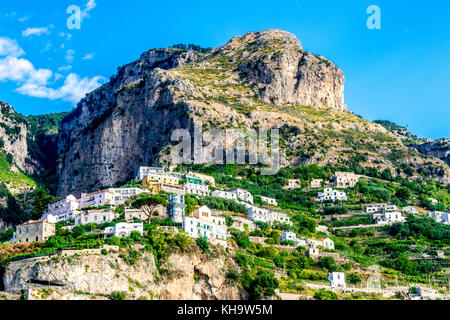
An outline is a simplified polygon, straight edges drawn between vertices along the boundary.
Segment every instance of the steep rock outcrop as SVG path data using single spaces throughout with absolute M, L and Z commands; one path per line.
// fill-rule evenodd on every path
M 253 32 L 233 39 L 223 46 L 204 53 L 180 49 L 156 49 L 146 52 L 137 60 L 120 68 L 110 81 L 81 100 L 76 109 L 63 120 L 59 129 L 58 150 L 60 157 L 58 196 L 92 191 L 99 188 L 119 185 L 134 177 L 139 165 L 170 164 L 171 133 L 178 128 L 193 130 L 193 123 L 199 121 L 206 125 L 204 129 L 247 129 L 297 128 L 294 135 L 287 132 L 282 138 L 281 166 L 296 165 L 307 163 L 330 164 L 341 164 L 362 153 L 372 160 L 364 165 L 375 167 L 380 170 L 388 168 L 395 174 L 399 155 L 406 159 L 420 157 L 419 153 L 408 150 L 398 138 L 379 125 L 368 122 L 347 111 L 344 101 L 344 73 L 327 59 L 303 51 L 301 44 L 292 34 L 277 29 L 261 32 Z M 429 176 L 444 182 L 450 181 L 450 168 L 446 164 L 437 177 L 431 170 Z
M 289 105 L 296 104 L 310 106 L 326 107 L 337 110 L 343 111 L 347 109 L 344 103 L 344 84 L 345 80 L 344 73 L 326 58 L 303 51 L 300 41 L 292 34 L 279 30 L 271 30 L 262 32 L 252 32 L 245 35 L 233 38 L 230 42 L 216 51 L 239 61 L 238 70 L 243 73 L 247 80 L 258 87 L 259 96 L 265 102 L 276 105 Z
M 4 285 L 5 291 L 11 294 L 19 294 L 23 292 L 30 292 L 29 299 L 64 299 L 64 297 L 72 299 L 83 299 L 83 297 L 106 297 L 115 291 L 125 292 L 128 300 L 141 298 L 167 300 L 196 300 L 203 299 L 238 300 L 245 297 L 245 293 L 226 282 L 226 256 L 220 256 L 213 258 L 207 258 L 197 251 L 189 254 L 173 253 L 163 265 L 165 271 L 162 275 L 156 267 L 153 255 L 149 252 L 143 252 L 140 258 L 132 265 L 126 263 L 120 253 L 115 249 L 110 249 L 107 255 L 101 254 L 99 249 L 66 252 L 61 256 L 35 258 L 12 262 L 6 267 L 4 278 Z
M 202 54 L 191 50 L 165 49 L 155 49 L 142 54 L 138 60 L 120 68 L 107 84 L 87 95 L 72 113 L 63 120 L 59 130 L 59 151 L 61 162 L 58 195 L 91 191 L 96 188 L 117 185 L 133 177 L 138 166 L 155 162 L 162 148 L 169 143 L 172 130 L 179 128 L 192 128 L 193 114 L 199 111 L 199 105 L 190 101 L 193 97 L 198 101 L 217 94 L 217 89 L 202 86 L 184 73 L 183 66 L 192 66 L 195 69 L 217 70 L 216 59 L 229 59 L 232 67 L 225 82 L 247 83 L 254 87 L 255 94 L 268 103 L 277 104 L 299 103 L 316 105 L 343 110 L 343 73 L 331 64 L 321 62 L 317 57 L 302 51 L 300 43 L 293 35 L 282 31 L 272 30 L 259 33 L 251 33 L 242 37 L 235 38 L 227 44 L 206 54 Z M 273 54 L 265 56 L 258 46 L 269 47 Z M 243 80 L 236 80 L 237 75 L 247 72 Z
M 438 139 L 430 142 L 426 142 L 422 144 L 412 145 L 411 146 L 417 149 L 421 153 L 427 156 L 438 158 L 444 161 L 450 166 L 450 139 Z
M 4 151 L 11 154 L 15 163 L 22 169 L 26 171 L 32 171 L 33 167 L 29 162 L 28 155 L 27 134 L 28 134 L 26 122 L 18 118 L 13 107 L 6 103 L 0 101 L 0 137 L 3 141 L 3 147 Z

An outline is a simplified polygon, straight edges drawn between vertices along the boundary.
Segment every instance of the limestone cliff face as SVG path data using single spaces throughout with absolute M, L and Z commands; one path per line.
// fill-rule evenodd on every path
M 422 144 L 414 145 L 410 145 L 417 149 L 421 153 L 428 156 L 438 158 L 444 161 L 450 166 L 450 139 L 444 139 L 438 139 L 434 141 L 426 142 Z
M 167 300 L 206 300 L 210 299 L 231 300 L 238 300 L 246 296 L 237 288 L 226 283 L 226 260 L 224 256 L 212 258 L 206 258 L 200 252 L 188 254 L 173 253 L 163 266 L 165 271 L 162 275 L 156 267 L 153 255 L 148 252 L 144 252 L 134 265 L 126 264 L 118 251 L 111 249 L 107 255 L 100 254 L 100 250 L 88 250 L 73 252 L 67 252 L 62 256 L 52 258 L 48 257 L 29 259 L 11 263 L 7 266 L 4 277 L 4 285 L 5 291 L 11 294 L 20 294 L 22 290 L 29 293 L 29 299 L 103 299 L 115 291 L 126 292 L 126 299 L 137 299 L 141 298 Z
M 198 59 L 198 54 L 192 51 L 184 52 L 168 49 L 145 52 L 139 60 L 120 69 L 118 74 L 107 84 L 90 94 L 78 104 L 77 110 L 64 119 L 60 127 L 59 148 L 62 164 L 58 194 L 74 193 L 79 194 L 84 191 L 90 191 L 100 186 L 111 186 L 133 178 L 138 166 L 153 162 L 163 146 L 167 144 L 174 129 L 188 126 L 189 120 L 186 109 L 182 104 L 175 106 L 172 91 L 167 87 L 171 85 L 187 92 L 193 89 L 188 85 L 166 74 L 162 68 L 171 68 Z
M 387 168 L 395 174 L 394 154 L 404 154 L 405 159 L 420 159 L 420 154 L 408 150 L 399 139 L 379 125 L 368 122 L 348 112 L 344 100 L 344 73 L 327 59 L 305 52 L 296 36 L 278 29 L 261 32 L 254 32 L 234 38 L 223 46 L 204 53 L 178 49 L 156 49 L 146 52 L 137 60 L 120 68 L 118 72 L 110 81 L 81 100 L 76 109 L 63 120 L 59 129 L 58 151 L 60 158 L 58 195 L 74 194 L 122 184 L 134 177 L 139 165 L 170 164 L 170 140 L 173 130 L 181 128 L 193 131 L 193 123 L 200 121 L 205 125 L 204 129 L 265 129 L 282 128 L 281 166 L 315 163 L 322 165 L 329 164 L 341 164 L 357 154 L 364 153 L 369 161 L 362 165 L 374 167 L 381 171 Z M 444 164 L 444 174 L 437 177 L 442 182 L 450 181 L 450 168 Z M 430 177 L 436 177 L 434 173 L 430 171 Z
M 2 149 L 6 152 L 11 154 L 15 163 L 22 169 L 28 171 L 32 171 L 33 167 L 29 161 L 28 156 L 27 136 L 28 132 L 26 123 L 18 120 L 15 116 L 16 114 L 13 108 L 8 104 L 0 101 L 0 137 L 3 141 L 4 145 Z
M 120 68 L 117 75 L 112 77 L 111 81 L 88 95 L 60 125 L 59 150 L 61 161 L 58 195 L 71 193 L 78 194 L 98 188 L 116 185 L 126 181 L 133 177 L 138 166 L 155 162 L 159 158 L 162 148 L 168 144 L 173 130 L 179 128 L 190 128 L 195 114 L 204 109 L 198 102 L 219 95 L 213 81 L 208 81 L 203 85 L 197 82 L 207 78 L 197 78 L 195 72 L 205 70 L 214 72 L 221 69 L 226 73 L 224 82 L 251 86 L 252 95 L 272 104 L 299 104 L 314 105 L 341 110 L 346 109 L 343 100 L 344 74 L 328 61 L 302 51 L 300 43 L 293 35 L 286 32 L 274 30 L 258 33 L 252 33 L 234 39 L 224 46 L 205 54 L 189 50 L 167 49 L 156 49 L 146 52 L 136 61 Z M 218 64 L 218 59 L 227 61 L 222 69 Z M 227 119 L 227 111 L 221 115 Z
M 272 30 L 261 32 L 254 32 L 234 38 L 227 44 L 216 51 L 239 61 L 238 70 L 242 72 L 248 81 L 258 87 L 260 96 L 263 101 L 276 105 L 288 105 L 297 104 L 301 105 L 325 107 L 342 111 L 348 109 L 344 103 L 344 84 L 345 80 L 344 73 L 326 58 L 303 51 L 300 41 L 292 34 L 278 30 Z

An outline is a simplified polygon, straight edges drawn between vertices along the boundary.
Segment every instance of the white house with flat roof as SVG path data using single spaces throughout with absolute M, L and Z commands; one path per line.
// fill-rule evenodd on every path
M 109 209 L 101 209 L 99 210 L 89 210 L 81 212 L 75 219 L 75 225 L 83 225 L 91 223 L 100 224 L 113 221 L 117 216 L 118 215 L 111 210 Z
M 335 200 L 344 201 L 348 200 L 347 195 L 344 191 L 335 190 L 331 188 L 327 188 L 323 190 L 325 191 L 323 192 L 319 192 L 317 198 L 318 201 L 325 201 L 330 200 L 334 201 Z
M 261 196 L 262 201 L 269 204 L 274 206 L 278 206 L 277 200 L 273 198 Z
M 109 189 L 104 189 L 106 190 L 101 190 L 90 193 L 82 193 L 79 202 L 79 209 L 82 209 L 88 207 L 94 207 L 101 206 L 109 204 L 110 205 L 114 205 L 114 193 Z
M 271 210 L 264 208 L 260 208 L 252 206 L 251 205 L 248 209 L 248 215 L 252 220 L 264 222 L 269 224 L 272 225 L 275 223 L 279 223 L 292 225 L 292 222 L 290 221 L 290 217 L 286 214 L 276 211 Z
M 383 212 L 385 213 L 378 214 L 374 214 L 372 219 L 378 224 L 388 224 L 400 222 L 404 222 L 407 220 L 402 215 L 400 212 Z
M 183 230 L 188 233 L 192 237 L 196 238 L 203 237 L 207 239 L 216 239 L 227 240 L 227 228 L 226 224 L 225 217 L 212 214 L 211 210 L 206 206 L 202 206 L 193 212 L 191 217 L 185 216 L 183 220 Z
M 438 200 L 433 198 L 431 198 L 427 199 L 431 202 L 431 204 L 435 205 L 439 203 L 439 201 Z
M 407 206 L 403 208 L 400 210 L 404 213 L 409 214 L 418 214 L 419 212 L 419 210 L 412 206 Z
M 346 287 L 345 277 L 345 273 L 341 272 L 333 272 L 328 275 L 328 280 L 330 281 L 332 289 L 337 288 L 345 289 Z
M 216 197 L 232 200 L 237 200 L 237 195 L 235 192 L 220 190 L 216 190 L 211 193 L 211 196 Z
M 58 216 L 62 216 L 74 211 L 78 209 L 79 207 L 79 201 L 76 197 L 72 195 L 68 195 L 49 204 L 43 215 L 42 219 L 44 219 L 49 215 Z
M 104 236 L 107 237 L 116 236 L 120 238 L 126 237 L 130 236 L 133 231 L 143 235 L 143 223 L 130 223 L 120 222 L 122 223 L 118 223 L 114 226 L 105 228 L 104 232 Z
M 449 213 L 445 212 L 433 211 L 435 212 L 430 212 L 426 213 L 426 216 L 434 219 L 436 222 L 446 224 L 448 225 L 450 223 L 449 220 Z
M 280 237 L 280 242 L 287 241 L 292 241 L 298 246 L 307 246 L 307 242 L 306 239 L 302 239 L 297 237 L 297 235 L 293 232 L 283 232 Z
M 253 198 L 252 194 L 248 191 L 244 189 L 240 188 L 236 188 L 229 191 L 232 192 L 236 194 L 237 198 L 242 200 L 243 201 L 248 203 L 253 204 Z
M 203 184 L 189 183 L 189 182 L 184 184 L 184 189 L 185 193 L 190 194 L 194 194 L 203 196 L 207 196 L 210 194 L 209 187 L 209 186 L 205 184 Z
M 136 176 L 136 180 L 142 180 L 146 177 L 151 173 L 164 173 L 164 168 L 162 167 L 156 167 L 140 166 L 138 170 L 138 172 Z
M 388 212 L 392 212 L 399 211 L 398 207 L 395 205 L 390 205 L 382 203 L 383 204 L 373 204 L 366 207 L 366 213 L 375 213 Z
M 114 205 L 118 206 L 119 205 L 124 204 L 126 200 L 127 200 L 133 196 L 148 192 L 149 191 L 140 188 L 134 187 L 131 187 L 127 188 L 112 188 L 108 189 L 109 191 L 113 193 Z

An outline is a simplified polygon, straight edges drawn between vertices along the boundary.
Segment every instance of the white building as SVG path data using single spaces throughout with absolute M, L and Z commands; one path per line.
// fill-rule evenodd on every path
M 366 213 L 373 213 L 388 212 L 392 212 L 399 211 L 398 207 L 396 205 L 378 204 L 373 204 L 366 207 Z
M 334 250 L 335 248 L 334 243 L 330 238 L 326 238 L 321 240 L 322 242 L 322 247 L 328 249 L 332 249 Z
M 399 222 L 405 222 L 406 220 L 401 214 L 400 212 L 383 212 L 385 213 L 378 214 L 374 214 L 372 219 L 378 224 L 389 224 Z
M 307 246 L 307 241 L 304 239 L 302 239 L 298 238 L 294 232 L 283 232 L 280 237 L 280 242 L 286 241 L 292 241 L 298 246 Z
M 323 247 L 321 248 L 331 249 L 335 249 L 334 243 L 330 238 L 326 238 L 324 239 L 319 239 L 321 240 L 313 239 L 306 239 L 306 244 L 307 242 L 308 247 L 312 248 Z
M 190 194 L 194 194 L 204 196 L 208 196 L 210 192 L 209 189 L 208 185 L 204 184 L 206 185 L 191 183 L 188 183 L 184 184 L 184 189 L 185 193 Z
M 332 289 L 337 288 L 346 288 L 345 275 L 345 273 L 341 272 L 333 272 L 329 274 L 328 279 L 330 281 Z
M 154 167 L 140 166 L 136 178 L 136 180 L 141 180 L 148 176 L 151 173 L 164 173 L 164 168 L 162 167 Z
M 184 216 L 183 226 L 183 230 L 188 233 L 192 237 L 196 238 L 203 237 L 207 239 L 216 239 L 227 240 L 227 228 L 226 224 L 225 217 L 213 215 L 211 211 L 207 206 L 203 206 L 193 212 L 191 217 Z
M 404 213 L 411 214 L 418 214 L 419 212 L 420 211 L 415 208 L 416 207 L 411 206 L 407 206 L 403 208 L 400 210 Z
M 267 197 L 261 196 L 262 201 L 269 204 L 274 206 L 278 206 L 277 200 L 276 199 Z
M 48 215 L 59 216 L 65 216 L 65 215 L 78 209 L 79 207 L 79 201 L 76 197 L 72 195 L 68 195 L 68 196 L 53 202 L 49 204 L 43 215 L 42 219 L 46 219 Z
M 436 205 L 440 202 L 438 200 L 433 198 L 429 198 L 428 200 L 434 205 Z
M 85 211 L 79 214 L 75 219 L 75 225 L 83 225 L 91 223 L 100 224 L 113 221 L 117 216 L 112 210 L 108 209 L 103 209 L 105 210 L 91 210 Z
M 70 219 L 74 219 L 75 221 L 76 217 L 80 214 L 80 211 L 76 210 L 63 214 L 58 215 L 48 214 L 44 214 L 41 219 L 42 220 L 47 220 L 52 223 L 56 223 L 66 221 Z
M 94 207 L 101 206 L 109 204 L 110 205 L 114 205 L 114 193 L 109 189 L 105 189 L 107 190 L 100 190 L 95 192 L 89 193 L 88 194 L 84 193 L 81 194 L 81 198 L 79 200 L 79 209 L 82 209 L 88 207 Z
M 292 222 L 290 221 L 290 217 L 286 214 L 280 212 L 274 211 L 268 209 L 255 207 L 251 205 L 248 209 L 248 215 L 251 219 L 255 221 L 259 221 L 267 223 L 271 225 L 277 222 L 279 223 L 292 225 Z
M 426 216 L 434 219 L 436 222 L 446 224 L 450 224 L 449 219 L 449 213 L 445 212 L 433 211 L 435 212 L 430 212 L 426 213 Z
M 118 223 L 114 226 L 105 228 L 104 233 L 105 237 L 116 236 L 120 238 L 126 237 L 130 236 L 133 231 L 137 232 L 142 235 L 144 230 L 143 227 L 143 223 L 130 223 L 120 222 L 122 223 Z
M 109 191 L 113 193 L 114 201 L 114 205 L 118 206 L 119 205 L 124 204 L 126 200 L 133 196 L 138 195 L 142 193 L 149 192 L 145 190 L 140 188 L 135 187 L 131 187 L 129 188 L 114 188 L 108 189 Z
M 345 201 L 348 199 L 346 193 L 342 191 L 335 190 L 331 188 L 327 188 L 323 190 L 325 191 L 323 192 L 319 192 L 317 198 L 318 201 L 334 200 Z
M 237 200 L 237 195 L 235 192 L 219 190 L 216 190 L 211 193 L 211 195 L 214 197 L 218 197 L 231 200 Z
M 253 204 L 253 198 L 252 194 L 248 191 L 244 189 L 240 188 L 236 188 L 229 191 L 235 193 L 237 198 L 242 200 L 243 201 L 248 203 Z

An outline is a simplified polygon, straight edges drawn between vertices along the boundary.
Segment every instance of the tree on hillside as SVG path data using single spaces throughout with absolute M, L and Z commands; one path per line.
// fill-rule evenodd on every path
M 33 193 L 34 201 L 33 199 L 32 219 L 36 220 L 40 218 L 50 202 L 54 200 L 56 198 L 48 194 L 47 190 L 41 188 L 37 188 Z
M 157 196 L 153 195 L 149 196 L 146 196 L 139 198 L 132 202 L 132 206 L 134 207 L 142 210 L 148 219 L 148 223 L 150 223 L 151 219 L 152 216 L 156 208 L 161 205 L 162 206 L 167 206 L 167 201 L 165 197 L 163 197 L 156 195 Z
M 395 196 L 401 200 L 407 200 L 410 196 L 410 192 L 407 188 L 403 187 L 402 186 L 395 194 Z

